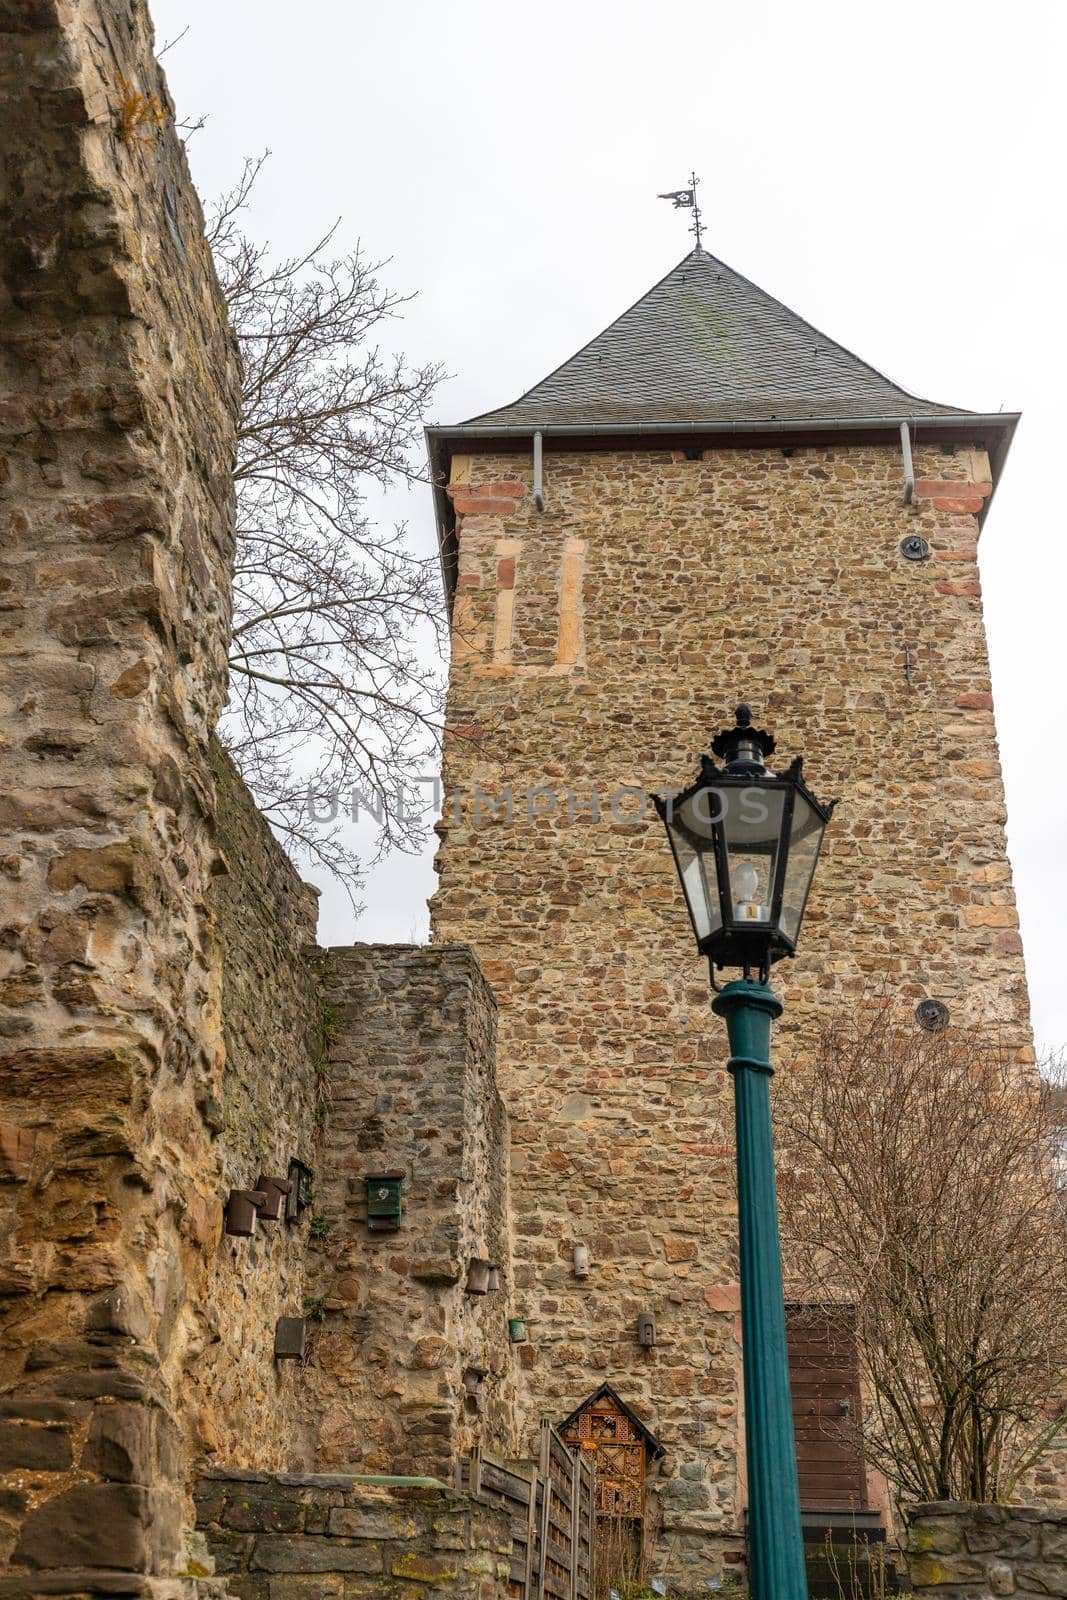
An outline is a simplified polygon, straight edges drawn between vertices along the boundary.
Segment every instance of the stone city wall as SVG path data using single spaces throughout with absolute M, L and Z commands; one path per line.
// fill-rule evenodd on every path
M 992 1597 L 1015 1596 L 1017 1600 L 1043 1600 L 1049 1596 L 1067 1596 L 1067 1510 L 1025 1506 L 977 1505 L 943 1502 L 915 1506 L 908 1515 L 908 1570 L 915 1595 L 934 1595 L 939 1600 L 988 1600 Z
M 507 1335 L 512 1275 L 508 1227 L 507 1122 L 494 1077 L 495 1002 L 468 947 L 356 946 L 325 951 L 322 961 L 323 996 L 332 1018 L 326 1085 L 327 1116 L 317 1178 L 309 1284 L 318 1317 L 306 1404 L 314 1419 L 313 1456 L 319 1468 L 450 1476 L 457 1455 L 480 1441 L 502 1452 L 515 1449 L 515 1352 Z M 388 1173 L 401 1175 L 403 1215 L 397 1231 L 371 1231 L 367 1224 L 367 1176 Z M 479 1296 L 466 1293 L 469 1265 L 475 1257 L 498 1266 L 501 1288 Z M 478 1379 L 478 1394 L 467 1394 L 464 1373 Z
M 223 1231 L 223 1206 L 230 1189 L 254 1189 L 261 1174 L 286 1178 L 292 1157 L 314 1169 L 325 1106 L 320 1091 L 324 1015 L 313 954 L 318 893 L 303 882 L 278 844 L 224 751 L 216 744 L 212 753 L 222 871 L 213 879 L 209 899 L 222 958 L 222 1022 L 225 1062 L 217 1094 L 201 1106 L 214 1137 L 210 1164 L 187 1174 L 184 1219 L 187 1292 L 196 1309 L 196 1329 L 185 1350 L 186 1377 L 179 1403 L 193 1470 L 212 1459 L 234 1467 L 295 1468 L 306 1463 L 300 1427 L 303 1410 L 299 1363 L 273 1359 L 277 1318 L 303 1316 L 310 1208 L 295 1222 L 258 1222 L 252 1238 L 227 1237 Z
M 1010 873 L 977 567 L 978 515 L 991 490 L 984 452 L 916 445 L 917 501 L 905 508 L 899 450 L 876 446 L 706 449 L 696 461 L 670 450 L 554 450 L 546 439 L 544 513 L 534 510 L 529 455 L 481 453 L 455 457 L 449 489 L 460 533 L 435 939 L 472 943 L 499 1000 L 499 1077 L 512 1125 L 516 1309 L 529 1319 L 523 1417 L 563 1417 L 604 1379 L 635 1407 L 667 1448 L 653 1480 L 648 1523 L 662 1533 L 653 1564 L 697 1582 L 740 1548 L 743 1506 L 732 1111 L 725 1032 L 715 1018 L 661 826 L 640 799 L 652 788 L 689 783 L 711 738 L 744 697 L 784 758 L 801 753 L 816 794 L 839 799 L 806 920 L 800 957 L 774 969 L 786 1010 L 775 1036 L 776 1058 L 787 1071 L 812 1048 L 821 1019 L 887 984 L 906 1018 L 925 995 L 945 1001 L 955 1023 L 993 1026 L 1023 1064 L 1032 1060 L 1025 980 Z M 918 532 L 932 545 L 929 561 L 906 561 L 900 540 Z M 657 1318 L 657 1346 L 639 1347 L 635 1321 L 646 1310 Z M 579 1280 L 571 1267 L 574 1244 L 589 1246 L 591 1275 Z
M 505 1509 L 456 1493 L 428 1478 L 407 1484 L 384 1484 L 340 1474 L 306 1475 L 211 1472 L 196 1494 L 204 1575 L 213 1572 L 224 1585 L 224 1594 L 244 1600 L 286 1600 L 296 1596 L 327 1600 L 371 1600 L 383 1594 L 410 1600 L 427 1593 L 445 1600 L 504 1600 L 511 1552 L 510 1515 Z
M 208 743 L 225 694 L 238 367 L 145 8 L 134 0 L 0 0 L 0 155 L 5 181 L 0 217 L 3 388 L 0 461 L 5 497 L 0 540 L 0 734 L 6 773 L 0 804 L 0 1118 L 6 1178 L 0 1193 L 0 1558 L 50 1591 L 84 1587 L 86 1568 L 165 1573 L 180 1565 L 183 1475 L 179 1409 L 200 1316 L 188 1293 L 187 1178 L 215 1165 L 205 1105 L 222 1097 L 221 966 L 208 901 L 218 863 Z

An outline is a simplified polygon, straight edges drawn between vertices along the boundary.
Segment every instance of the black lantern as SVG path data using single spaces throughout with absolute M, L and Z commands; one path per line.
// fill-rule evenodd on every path
M 699 779 L 681 794 L 652 798 L 666 827 L 700 951 L 709 957 L 712 967 L 741 967 L 747 977 L 754 971 L 765 982 L 772 962 L 794 953 L 824 831 L 834 805 L 823 806 L 804 785 L 799 756 L 781 776 L 770 771 L 763 760 L 776 748 L 772 735 L 752 727 L 752 712 L 743 704 L 736 710 L 736 725 L 716 735 L 711 748 L 724 762 L 720 769 L 709 756 L 702 757 Z

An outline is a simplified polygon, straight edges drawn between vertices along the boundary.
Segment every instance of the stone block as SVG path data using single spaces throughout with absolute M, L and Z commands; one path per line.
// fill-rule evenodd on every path
M 6 1396 L 0 1402 L 0 1418 L 11 1417 L 27 1421 L 48 1422 L 70 1422 L 83 1420 L 89 1413 L 89 1404 L 79 1404 L 71 1401 L 37 1396 L 15 1396 Z
M 12 1563 L 42 1570 L 83 1565 L 146 1572 L 151 1550 L 149 1531 L 151 1504 L 148 1491 L 141 1487 L 108 1484 L 80 1486 L 41 1502 L 26 1517 Z
M 86 1331 L 91 1332 L 101 1332 L 125 1336 L 139 1342 L 147 1340 L 150 1330 L 150 1322 L 147 1309 L 138 1295 L 126 1286 L 121 1286 L 98 1298 L 93 1304 L 86 1319 Z
M 956 1553 L 925 1553 L 909 1556 L 909 1570 L 914 1588 L 942 1588 L 947 1585 L 984 1582 L 986 1571 L 985 1562 Z
M 356 1507 L 333 1508 L 329 1514 L 327 1528 L 331 1535 L 363 1539 L 378 1539 L 383 1540 L 412 1537 L 415 1532 L 415 1522 L 408 1516 L 404 1516 L 395 1509 L 367 1510 Z
M 390 1570 L 393 1577 L 411 1582 L 424 1583 L 440 1583 L 454 1581 L 459 1575 L 459 1564 L 446 1556 L 428 1555 L 412 1549 L 392 1558 Z
M 1023 1519 L 1015 1508 L 996 1506 L 975 1506 L 963 1521 L 964 1543 L 969 1552 L 987 1554 L 996 1553 L 1004 1558 L 1040 1554 L 1040 1528 L 1034 1523 Z
M 270 1600 L 340 1600 L 345 1594 L 345 1578 L 341 1575 L 304 1575 L 288 1574 L 267 1579 Z
M 44 1472 L 60 1472 L 68 1470 L 72 1463 L 72 1455 L 70 1437 L 66 1429 L 58 1426 L 16 1421 L 2 1421 L 0 1425 L 0 1473 L 19 1471 Z
M 98 1407 L 93 1416 L 81 1463 L 85 1469 L 107 1480 L 152 1486 L 155 1479 L 155 1466 L 153 1445 L 153 1414 L 148 1406 L 120 1403 Z
M 1024 1559 L 1011 1562 L 1018 1591 L 1033 1591 L 1040 1595 L 1067 1597 L 1067 1562 L 1041 1562 Z
M 252 1535 L 217 1530 L 213 1528 L 207 1532 L 208 1546 L 215 1563 L 216 1573 L 227 1575 L 244 1571 L 253 1547 L 254 1540 Z
M 15 1182 L 25 1182 L 29 1178 L 37 1134 L 34 1130 L 7 1122 L 0 1122 L 0 1183 Z
M 964 1531 L 962 1517 L 917 1519 L 909 1523 L 907 1549 L 917 1555 L 925 1552 L 940 1553 L 951 1553 L 964 1549 Z
M 303 1531 L 305 1508 L 298 1502 L 290 1500 L 277 1501 L 236 1496 L 229 1499 L 222 1520 L 224 1526 L 238 1531 L 292 1533 Z
M 234 1600 L 269 1600 L 270 1594 L 269 1580 L 265 1576 L 246 1573 L 226 1577 L 225 1593 Z
M 263 1536 L 256 1539 L 250 1563 L 250 1570 L 272 1573 L 357 1573 L 366 1574 L 382 1572 L 384 1564 L 381 1548 L 373 1544 L 345 1545 L 338 1540 L 301 1537 Z

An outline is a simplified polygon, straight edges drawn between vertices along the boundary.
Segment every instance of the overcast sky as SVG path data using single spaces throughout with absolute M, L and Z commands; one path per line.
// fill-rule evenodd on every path
M 232 183 L 246 153 L 274 152 L 260 182 L 251 228 L 285 252 L 304 246 L 340 213 L 340 242 L 391 259 L 390 286 L 417 293 L 397 337 L 413 360 L 441 362 L 454 377 L 440 389 L 435 420 L 456 420 L 512 399 L 591 337 L 663 275 L 690 246 L 685 216 L 654 197 L 700 173 L 707 248 L 914 393 L 981 411 L 1025 412 L 980 548 L 1014 868 L 1039 1049 L 1067 1045 L 1067 994 L 1058 945 L 1067 937 L 1067 751 L 1060 727 L 1067 658 L 1064 424 L 1064 107 L 1065 7 L 947 0 L 872 8 L 847 3 L 585 0 L 510 7 L 499 0 L 419 0 L 370 6 L 361 0 L 151 0 L 160 44 L 190 28 L 164 61 L 181 116 L 209 116 L 189 147 L 194 176 L 206 198 Z M 342 894 L 324 886 L 322 941 L 425 938 L 425 900 L 434 883 L 427 857 L 391 857 L 370 877 L 365 915 L 355 929 Z M 434 539 L 430 493 L 416 488 L 390 504 L 425 548 Z

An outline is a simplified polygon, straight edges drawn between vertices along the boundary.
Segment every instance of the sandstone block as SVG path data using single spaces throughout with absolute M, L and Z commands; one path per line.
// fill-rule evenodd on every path
M 740 1311 L 740 1284 L 705 1285 L 703 1292 L 705 1303 L 710 1311 L 725 1313 L 735 1313 Z
M 149 1336 L 150 1324 L 147 1310 L 139 1296 L 128 1287 L 120 1287 L 99 1298 L 92 1306 L 86 1320 L 86 1331 L 126 1336 L 140 1343 Z
M 268 1580 L 268 1593 L 271 1600 L 339 1600 L 349 1591 L 344 1579 L 341 1575 L 292 1575 L 273 1577 Z
M 151 667 L 147 660 L 141 658 L 123 671 L 112 683 L 110 693 L 118 699 L 126 700 L 136 698 L 143 694 L 151 679 Z
M 331 1508 L 328 1521 L 328 1532 L 333 1535 L 364 1539 L 384 1539 L 414 1536 L 415 1528 L 413 1520 L 399 1516 L 395 1509 L 369 1510 L 353 1507 Z
M 66 1471 L 72 1464 L 70 1437 L 64 1428 L 25 1422 L 6 1421 L 0 1423 L 0 1472 L 4 1473 L 13 1471 L 52 1472 Z
M 135 1571 L 146 1571 L 151 1549 L 148 1528 L 150 1520 L 150 1496 L 147 1489 L 125 1485 L 87 1485 L 66 1491 L 41 1503 L 26 1517 L 12 1563 L 42 1569 L 87 1565 Z
M 94 1413 L 82 1459 L 83 1467 L 105 1479 L 117 1482 L 152 1486 L 155 1475 L 155 1459 L 153 1445 L 153 1414 L 149 1407 L 121 1403 L 98 1407 Z
M 447 1557 L 427 1555 L 416 1551 L 410 1551 L 393 1559 L 390 1570 L 393 1577 L 421 1583 L 436 1583 L 454 1580 L 459 1576 L 458 1565 Z
M 131 843 L 109 845 L 100 849 L 74 849 L 54 858 L 49 866 L 48 877 L 49 887 L 61 893 L 78 886 L 104 893 L 123 894 L 134 886 L 138 876 L 138 858 Z
M 926 1553 L 909 1557 L 909 1570 L 914 1587 L 934 1587 L 958 1584 L 978 1583 L 985 1579 L 986 1567 L 984 1562 L 954 1553 Z
M 334 1539 L 274 1536 L 263 1536 L 256 1540 L 249 1569 L 273 1573 L 381 1573 L 384 1566 L 382 1551 L 374 1544 L 348 1545 Z
M 238 1496 L 229 1498 L 222 1520 L 224 1526 L 238 1531 L 249 1532 L 259 1532 L 292 1533 L 302 1531 L 305 1509 L 299 1502 L 292 1500 L 256 1500 Z
M 34 1130 L 10 1123 L 0 1123 L 0 1182 L 25 1182 L 29 1177 L 37 1135 Z
M 1067 1596 L 1067 1562 L 1039 1562 L 1023 1559 L 1012 1562 L 1017 1588 L 1022 1591 L 1035 1591 L 1039 1594 L 1057 1597 Z

